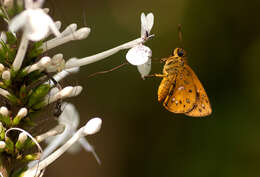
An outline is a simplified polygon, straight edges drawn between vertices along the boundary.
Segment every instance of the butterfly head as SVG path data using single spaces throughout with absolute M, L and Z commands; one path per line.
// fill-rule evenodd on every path
M 182 57 L 186 57 L 186 51 L 182 48 L 175 48 L 173 52 L 173 56 L 178 58 L 179 57 L 184 58 Z

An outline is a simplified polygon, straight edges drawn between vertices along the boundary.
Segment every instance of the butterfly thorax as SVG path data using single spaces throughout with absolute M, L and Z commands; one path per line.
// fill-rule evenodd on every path
M 187 61 L 186 52 L 181 48 L 176 48 L 173 53 L 173 56 L 171 56 L 166 59 L 165 60 L 165 64 L 163 69 L 163 73 L 169 75 L 174 74 L 178 74 L 176 73 L 180 70 L 179 69 L 183 68 L 186 63 L 187 65 Z

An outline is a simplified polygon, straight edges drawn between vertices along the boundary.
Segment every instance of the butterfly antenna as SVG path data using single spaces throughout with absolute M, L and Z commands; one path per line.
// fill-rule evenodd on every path
M 184 48 L 183 43 L 183 33 L 182 26 L 180 23 L 178 26 L 178 36 L 181 47 L 182 48 Z
M 86 21 L 86 13 L 84 9 L 83 14 L 83 20 L 84 26 L 87 26 Z
M 104 74 L 118 69 L 126 65 L 128 65 L 128 63 L 126 62 L 124 63 L 123 63 L 109 70 L 102 71 L 91 74 L 86 78 L 89 78 L 100 74 Z

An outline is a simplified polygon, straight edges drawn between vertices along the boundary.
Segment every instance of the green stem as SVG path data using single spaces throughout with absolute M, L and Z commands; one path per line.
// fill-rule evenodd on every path
M 11 165 L 10 161 L 5 158 L 7 157 L 1 154 L 0 155 L 0 173 L 1 173 L 3 177 L 9 177 L 10 175 L 10 171 Z

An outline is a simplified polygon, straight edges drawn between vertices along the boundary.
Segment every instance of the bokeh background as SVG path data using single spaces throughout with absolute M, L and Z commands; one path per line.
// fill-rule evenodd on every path
M 81 116 L 81 125 L 94 116 L 103 118 L 103 126 L 101 132 L 88 138 L 103 162 L 100 167 L 91 154 L 82 150 L 79 154 L 72 155 L 67 153 L 47 169 L 45 176 L 51 177 L 58 176 L 69 177 L 74 176 L 81 177 L 85 176 L 94 177 L 170 177 L 253 177 L 260 176 L 260 116 L 259 112 L 260 86 L 259 78 L 260 74 L 260 23 L 259 16 L 260 1 L 226 0 L 211 1 L 207 0 L 194 1 L 190 0 L 133 0 L 129 1 L 119 0 L 48 0 L 44 5 L 51 8 L 51 14 L 55 20 L 61 20 L 63 24 L 62 28 L 71 23 L 77 23 L 80 27 L 86 25 L 92 29 L 91 34 L 86 40 L 72 42 L 55 49 L 53 53 L 63 52 L 66 58 L 87 56 L 100 52 L 136 38 L 140 37 L 140 12 L 153 12 L 155 17 L 155 23 L 152 31 L 156 36 L 146 43 L 153 51 L 153 58 L 157 59 L 169 56 L 174 48 L 178 46 L 177 27 L 180 22 L 183 26 L 184 45 L 189 57 L 189 64 L 198 75 L 206 90 L 211 101 L 213 112 L 211 116 L 204 118 L 192 118 L 171 113 L 164 109 L 162 105 L 157 102 L 157 89 L 160 82 L 158 78 L 142 80 L 136 68 L 129 65 L 115 71 L 91 78 L 86 77 L 91 74 L 96 72 L 110 69 L 125 62 L 126 51 L 119 52 L 115 55 L 96 63 L 82 67 L 79 73 L 71 76 L 65 80 L 65 84 L 82 85 L 84 90 L 78 98 L 69 100 L 76 105 Z M 161 73 L 163 64 L 153 61 L 152 66 L 152 73 Z

